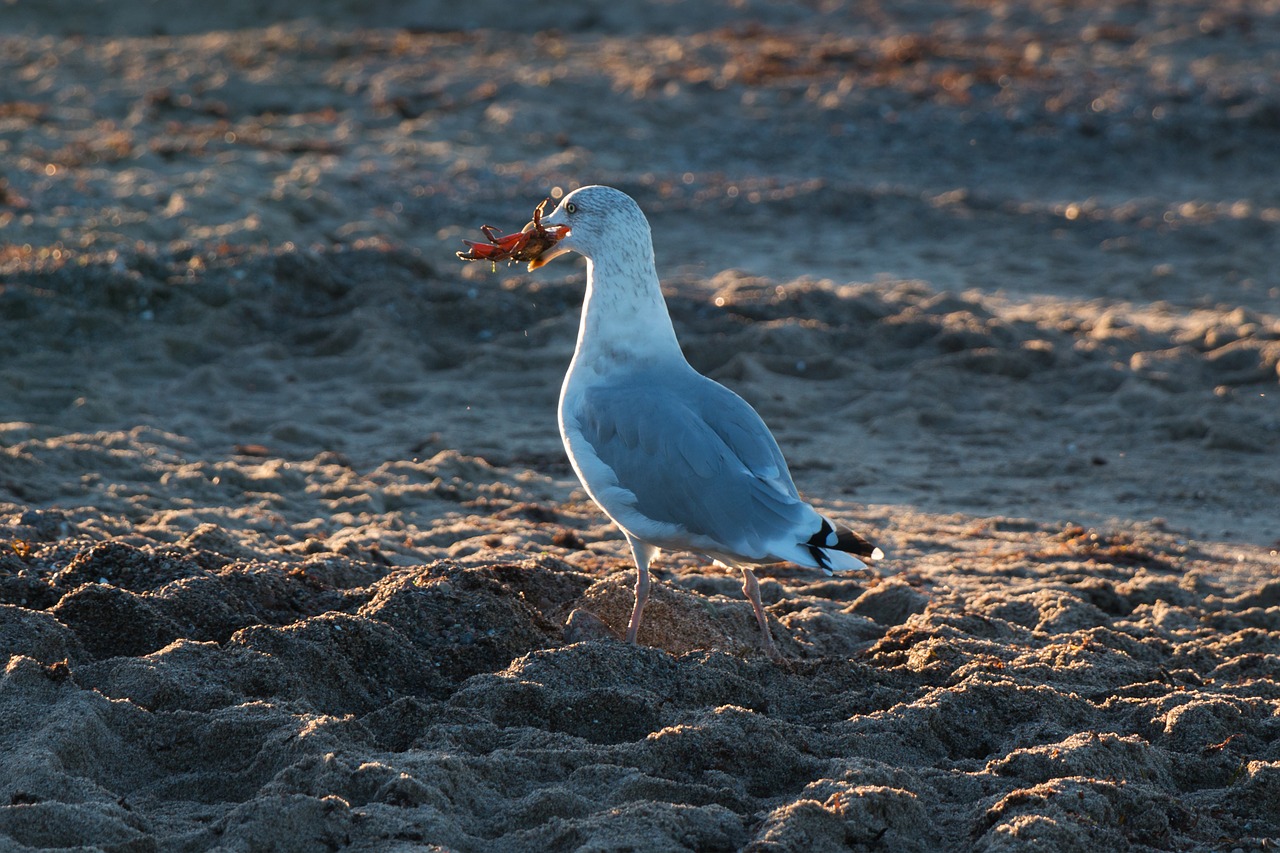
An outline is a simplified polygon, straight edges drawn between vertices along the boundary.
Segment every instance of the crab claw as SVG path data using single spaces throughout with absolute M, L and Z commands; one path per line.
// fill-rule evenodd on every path
M 530 271 L 536 269 L 556 257 L 568 251 L 567 247 L 556 246 L 558 242 L 569 235 L 571 229 L 565 224 L 547 224 L 542 219 L 542 213 L 549 199 L 538 205 L 531 220 L 518 233 L 503 235 L 496 229 L 486 225 L 480 228 L 490 243 L 480 243 L 468 240 L 463 241 L 468 251 L 456 253 L 458 258 L 465 261 L 486 260 L 495 264 L 499 261 L 528 261 Z
M 528 271 L 536 270 L 553 259 L 569 251 L 568 247 L 558 246 L 559 241 L 570 235 L 571 230 L 568 225 L 558 224 L 548 225 L 542 221 L 543 211 L 550 199 L 545 199 L 535 210 L 533 219 L 524 226 L 521 233 L 537 231 L 540 238 L 540 248 L 529 257 Z

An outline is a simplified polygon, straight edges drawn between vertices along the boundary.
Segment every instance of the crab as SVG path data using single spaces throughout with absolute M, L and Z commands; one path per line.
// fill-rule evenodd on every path
M 541 220 L 545 206 L 550 199 L 545 199 L 534 209 L 533 218 L 520 232 L 503 236 L 499 230 L 487 225 L 481 226 L 481 231 L 490 242 L 485 243 L 463 240 L 468 250 L 456 252 L 458 258 L 465 261 L 475 261 L 482 260 L 491 262 L 495 268 L 498 261 L 515 261 L 536 263 L 541 255 L 569 233 L 568 226 L 553 226 L 547 229 L 542 225 Z

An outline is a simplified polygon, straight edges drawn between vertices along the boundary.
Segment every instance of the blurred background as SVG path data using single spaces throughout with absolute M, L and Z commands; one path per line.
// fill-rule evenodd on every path
M 296 459 L 334 448 L 371 464 L 441 446 L 565 474 L 552 419 L 558 376 L 571 352 L 582 266 L 566 260 L 538 274 L 457 264 L 452 253 L 484 223 L 514 231 L 541 199 L 586 183 L 611 183 L 635 195 L 653 222 L 659 263 L 689 357 L 751 398 L 790 445 L 812 491 L 937 510 L 1155 518 L 1270 542 L 1272 522 L 1248 510 L 1277 487 L 1256 470 L 1276 445 L 1280 294 L 1275 262 L 1280 206 L 1280 4 L 1259 2 L 572 3 L 315 3 L 299 18 L 292 3 L 58 3 L 9 2 L 0 18 L 0 270 L 4 275 L 0 418 L 63 430 L 161 428 L 211 450 L 250 445 Z

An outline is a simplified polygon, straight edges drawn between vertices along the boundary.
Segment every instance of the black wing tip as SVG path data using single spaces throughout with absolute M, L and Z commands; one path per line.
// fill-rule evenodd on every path
M 884 555 L 882 550 L 855 532 L 846 528 L 837 530 L 837 539 L 835 547 L 839 550 L 854 554 L 855 556 L 868 558 L 873 560 L 882 559 Z
M 842 525 L 834 524 L 824 517 L 818 531 L 805 544 L 824 570 L 829 564 L 821 552 L 823 548 L 833 549 L 871 560 L 884 559 L 884 552 L 866 539 L 849 528 Z

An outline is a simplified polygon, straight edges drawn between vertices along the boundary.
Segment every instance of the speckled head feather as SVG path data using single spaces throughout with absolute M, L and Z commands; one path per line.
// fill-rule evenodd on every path
M 612 187 L 593 185 L 580 188 L 565 196 L 554 210 L 542 219 L 544 226 L 560 225 L 569 227 L 570 233 L 530 266 L 533 270 L 565 252 L 577 252 L 593 262 L 614 262 L 621 265 L 653 264 L 653 248 L 650 227 L 638 204 L 628 195 Z
M 529 266 L 536 268 L 556 256 L 572 250 L 587 259 L 587 285 L 575 361 L 581 365 L 592 364 L 594 369 L 607 370 L 609 365 L 684 361 L 658 281 L 650 226 L 638 204 L 625 193 L 610 187 L 594 185 L 581 188 L 565 196 L 554 210 L 542 219 L 544 227 L 566 226 L 569 233 Z

